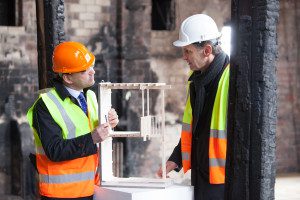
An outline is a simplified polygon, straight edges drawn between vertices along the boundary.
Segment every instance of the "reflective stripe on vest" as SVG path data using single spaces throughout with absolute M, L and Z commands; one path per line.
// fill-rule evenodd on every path
M 214 103 L 210 128 L 209 147 L 209 180 L 211 184 L 221 184 L 225 183 L 225 169 L 226 161 L 227 139 L 226 127 L 227 121 L 227 112 L 229 80 L 229 64 L 225 69 L 220 79 Z M 181 139 L 182 163 L 184 172 L 187 172 L 191 167 L 191 155 L 192 133 L 192 109 L 190 103 L 190 96 L 188 91 L 187 103 L 185 107 L 182 126 Z M 190 81 L 188 87 L 188 89 L 190 85 Z
M 64 124 L 65 122 L 69 135 L 68 133 L 68 138 L 66 139 L 70 139 L 75 138 L 75 130 L 76 130 L 75 126 L 69 117 L 62 105 L 59 101 L 53 94 L 54 93 L 49 92 L 47 93 L 46 93 L 49 98 L 54 102 L 58 109 L 64 121 Z
M 90 180 L 94 181 L 95 176 L 95 172 L 93 171 L 88 171 L 90 172 L 85 172 L 72 174 L 54 175 L 39 174 L 40 182 L 53 184 L 58 183 L 62 184 L 65 183 L 76 182 Z M 47 160 L 47 158 L 45 154 L 44 150 L 41 146 L 36 148 L 36 154 L 38 155 L 37 158 L 40 158 L 41 161 L 39 162 L 43 162 L 43 160 Z M 69 163 L 60 164 L 60 167 L 67 164 L 68 166 L 72 165 L 70 163 L 71 161 L 67 162 Z M 81 159 L 84 162 L 86 162 L 85 159 L 80 158 L 76 161 L 75 165 L 78 165 L 78 161 Z M 52 161 L 47 161 L 48 163 L 48 164 Z M 42 165 L 44 164 L 38 163 Z M 86 164 L 88 163 L 83 163 Z
M 84 157 L 66 161 L 56 162 L 49 160 L 45 153 L 36 130 L 33 129 L 35 140 L 37 165 L 39 176 L 39 184 L 40 194 L 47 197 L 66 198 L 76 198 L 90 196 L 94 194 L 95 174 L 98 164 L 98 154 L 96 154 Z M 82 109 L 73 103 L 68 97 L 63 101 L 54 89 L 52 89 L 48 92 L 40 95 L 54 120 L 61 128 L 63 138 L 68 139 L 75 138 L 91 132 L 98 123 L 98 106 L 95 94 L 91 91 L 87 91 L 88 117 L 83 113 Z M 32 112 L 34 105 L 28 110 L 27 117 L 30 125 L 32 128 Z M 74 126 L 79 124 L 81 126 Z
M 66 183 L 77 182 L 89 180 L 94 180 L 95 172 L 91 171 L 93 172 L 86 172 L 74 174 L 60 175 L 50 175 L 52 176 L 44 175 L 40 174 L 39 176 L 40 178 L 40 182 L 52 184 L 59 183 L 61 184 Z

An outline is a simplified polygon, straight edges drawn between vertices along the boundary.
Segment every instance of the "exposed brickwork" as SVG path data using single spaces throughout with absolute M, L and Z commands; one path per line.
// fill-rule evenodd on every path
M 35 21 L 35 6 L 34 1 L 28 1 L 23 4 L 24 9 L 29 9 L 26 15 L 32 16 L 27 19 L 32 22 L 25 21 L 25 16 L 23 19 L 24 26 L 18 27 L 1 27 L 0 30 L 1 39 L 0 58 L 0 79 L 2 84 L 0 86 L 2 93 L 0 100 L 0 112 L 3 116 L 5 103 L 9 96 L 15 96 L 15 102 L 16 106 L 15 111 L 18 117 L 22 117 L 24 115 L 29 104 L 25 99 L 29 100 L 37 89 L 37 62 L 36 41 L 35 24 L 31 24 Z M 33 26 L 33 28 L 26 28 L 29 26 Z
M 65 23 L 66 34 L 68 40 L 78 41 L 80 42 L 87 43 L 90 37 L 98 33 L 101 26 L 104 23 L 109 21 L 109 18 L 106 18 L 110 11 L 103 12 L 106 7 L 110 5 L 110 1 L 79 0 L 79 3 L 74 1 L 66 1 L 65 4 L 65 16 L 66 14 Z M 108 19 L 105 21 L 102 20 L 102 17 Z
M 300 134 L 300 127 L 299 123 L 300 115 L 300 86 L 299 71 L 300 73 L 299 62 L 299 26 L 295 26 L 297 23 L 297 12 L 299 12 L 299 3 L 296 1 L 280 1 L 280 15 L 278 27 L 278 43 L 279 55 L 277 67 L 278 87 L 278 114 L 277 137 L 277 147 L 276 151 L 277 159 L 277 172 L 283 172 L 300 171 L 300 146 L 299 142 Z
M 190 0 L 188 4 L 183 0 L 176 0 L 176 29 L 172 31 L 151 31 L 151 0 L 140 1 L 100 0 L 65 0 L 65 26 L 66 40 L 72 40 L 84 43 L 96 56 L 95 70 L 96 74 L 96 82 L 105 81 L 120 82 L 143 82 L 158 81 L 173 85 L 173 89 L 166 93 L 167 124 L 178 128 L 168 128 L 168 148 L 166 152 L 170 153 L 173 147 L 177 144 L 179 135 L 178 125 L 181 118 L 185 101 L 185 85 L 187 78 L 188 66 L 181 58 L 181 50 L 172 46 L 172 42 L 177 39 L 179 26 L 183 19 L 190 15 L 203 12 L 214 17 L 220 29 L 224 22 L 228 22 L 230 18 L 230 1 L 224 0 L 203 0 L 200 5 L 199 0 Z M 292 31 L 297 23 L 297 0 L 291 1 L 281 1 L 281 11 L 278 29 L 279 33 L 278 89 L 279 93 L 278 100 L 277 155 L 277 172 L 284 172 L 299 171 L 300 153 L 300 100 L 299 92 L 300 83 L 297 74 L 299 74 L 299 36 L 296 31 Z M 0 112 L 1 119 L 8 119 L 4 117 L 5 107 L 9 116 L 14 116 L 20 121 L 25 120 L 25 116 L 28 106 L 32 104 L 38 88 L 37 64 L 35 0 L 22 0 L 23 15 L 21 27 L 0 27 L 0 79 L 1 83 Z M 154 140 L 150 145 L 145 143 L 145 153 L 136 158 L 147 164 L 143 168 L 149 164 L 144 160 L 149 160 L 151 153 L 156 154 L 150 164 L 152 167 L 141 173 L 145 175 L 152 175 L 156 169 L 155 163 L 159 162 L 159 158 L 155 152 L 156 144 Z M 141 111 L 135 109 L 135 104 L 140 101 L 138 95 L 133 95 L 126 114 L 131 121 L 126 126 L 135 126 L 133 119 L 137 119 L 137 114 Z M 0 180 L 10 179 L 7 170 L 11 165 L 0 166 Z M 10 191 L 6 189 L 5 182 L 0 181 L 0 193 Z M 5 123 L 1 122 L 1 130 L 0 135 L 5 136 Z M 153 112 L 157 112 L 158 106 L 154 104 L 151 108 Z M 156 93 L 153 98 L 154 103 L 158 97 Z M 0 146 L 7 139 L 3 137 Z M 119 101 L 124 100 L 120 96 Z M 1 154 L 0 159 L 5 155 Z
M 0 125 L 0 133 L 1 137 L 0 141 L 1 151 L 0 159 L 2 160 L 0 168 L 0 175 L 1 179 L 0 184 L 0 196 L 7 195 L 6 199 L 19 199 L 9 195 L 11 194 L 20 195 L 26 197 L 25 190 L 20 190 L 19 180 L 22 179 L 16 166 L 23 167 L 24 165 L 12 155 L 12 144 L 16 144 L 16 148 L 21 148 L 20 144 L 15 143 L 11 138 L 12 134 L 16 134 L 15 131 L 10 130 L 9 125 L 12 118 L 16 119 L 20 122 L 25 121 L 25 115 L 29 107 L 33 102 L 38 86 L 37 68 L 36 31 L 35 0 L 24 0 L 22 3 L 23 12 L 22 22 L 22 26 L 16 27 L 0 27 L 0 82 L 1 80 L 0 88 L 1 92 L 0 101 L 0 116 L 1 120 Z M 27 163 L 27 155 L 24 154 L 24 163 Z M 16 176 L 12 177 L 12 173 L 17 172 Z M 32 136 L 26 138 L 32 141 Z M 22 168 L 27 172 L 28 167 Z M 12 178 L 14 178 L 13 184 L 12 182 Z

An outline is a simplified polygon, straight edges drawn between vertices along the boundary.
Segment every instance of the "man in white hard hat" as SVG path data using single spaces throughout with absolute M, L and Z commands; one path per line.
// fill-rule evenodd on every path
M 166 169 L 167 173 L 173 170 L 179 171 L 182 167 L 185 173 L 191 168 L 191 181 L 194 188 L 194 196 L 195 200 L 220 200 L 224 199 L 225 168 L 226 158 L 227 136 L 226 132 L 227 112 L 227 105 L 229 81 L 229 58 L 221 49 L 219 40 L 221 35 L 213 19 L 205 14 L 197 14 L 187 18 L 182 22 L 179 35 L 179 39 L 172 44 L 177 47 L 181 47 L 183 51 L 183 58 L 188 64 L 190 68 L 193 72 L 190 77 L 188 85 L 189 91 L 182 121 L 182 127 L 181 138 L 178 144 L 174 149 L 166 164 Z M 162 176 L 162 169 L 158 169 L 157 175 Z

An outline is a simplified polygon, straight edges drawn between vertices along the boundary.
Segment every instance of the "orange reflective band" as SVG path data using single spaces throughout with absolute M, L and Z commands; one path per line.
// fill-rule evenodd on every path
M 227 141 L 227 139 L 221 139 L 213 138 L 209 138 L 209 158 L 226 158 Z
M 57 175 L 66 174 L 66 172 L 69 174 L 75 174 L 84 172 L 93 171 L 96 169 L 96 164 L 97 158 L 96 160 L 97 155 L 96 154 L 85 157 L 72 160 L 68 161 L 56 162 L 54 162 L 48 159 L 46 155 L 41 155 L 37 154 L 36 156 L 37 162 L 37 166 L 39 174 Z
M 182 131 L 181 134 L 181 148 L 182 158 L 182 162 L 184 173 L 186 173 L 191 167 L 191 149 L 192 133 L 188 131 Z
M 190 160 L 184 160 L 182 161 L 183 167 L 184 173 L 186 173 L 190 168 L 191 170 L 191 164 Z
M 224 184 L 225 182 L 225 167 L 209 167 L 210 175 L 210 183 L 213 184 Z
M 181 142 L 181 144 L 184 145 L 189 145 L 190 147 L 191 143 L 192 135 L 191 133 L 186 131 L 182 131 L 181 134 L 181 139 L 182 137 Z
M 68 197 L 69 198 L 77 198 L 85 196 L 90 196 L 94 194 L 94 187 L 89 187 L 90 185 L 94 185 L 94 180 L 89 180 L 85 181 L 71 183 L 57 184 L 51 184 L 39 182 L 40 189 L 40 193 L 41 195 L 49 197 L 64 198 Z M 55 196 L 52 195 L 55 194 Z

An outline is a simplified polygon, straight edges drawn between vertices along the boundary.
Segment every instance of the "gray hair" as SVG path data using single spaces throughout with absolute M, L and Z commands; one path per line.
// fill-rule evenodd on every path
M 197 48 L 201 48 L 205 46 L 207 44 L 211 45 L 212 47 L 212 53 L 213 55 L 217 55 L 222 52 L 221 43 L 219 39 L 219 38 L 215 39 L 214 39 L 206 41 L 191 43 Z

